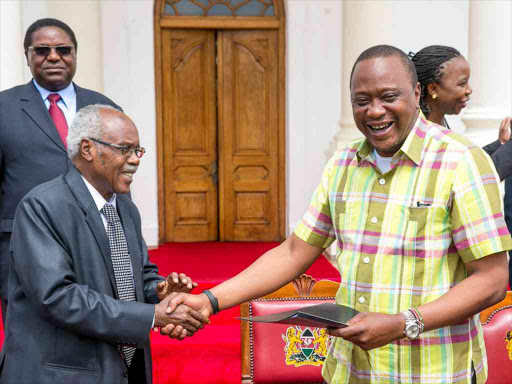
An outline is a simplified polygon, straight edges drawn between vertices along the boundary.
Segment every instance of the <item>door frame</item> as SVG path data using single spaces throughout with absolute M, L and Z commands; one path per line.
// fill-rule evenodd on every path
M 154 0 L 154 46 L 156 95 L 157 157 L 158 199 L 159 243 L 164 243 L 166 225 L 164 204 L 165 194 L 164 150 L 163 143 L 164 134 L 163 129 L 163 98 L 162 91 L 163 87 L 162 72 L 162 51 L 161 42 L 162 30 L 167 29 L 270 29 L 278 31 L 278 84 L 279 101 L 278 112 L 279 116 L 278 123 L 279 146 L 278 171 L 278 194 L 279 198 L 278 219 L 279 237 L 284 241 L 286 228 L 286 220 L 285 193 L 286 189 L 285 154 L 286 147 L 285 142 L 285 29 L 285 21 L 284 0 L 273 0 L 276 17 L 245 17 L 239 16 L 235 17 L 215 16 L 164 16 L 165 0 Z

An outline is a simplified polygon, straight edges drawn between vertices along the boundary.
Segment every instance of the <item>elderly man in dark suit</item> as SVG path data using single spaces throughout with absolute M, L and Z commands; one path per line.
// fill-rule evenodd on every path
M 9 311 L 7 319 L 5 344 L 0 356 L 0 384 L 51 384 L 87 383 L 104 384 L 151 384 L 151 356 L 149 346 L 150 328 L 172 325 L 182 338 L 191 335 L 208 322 L 207 317 L 185 306 L 170 313 L 167 307 L 169 290 L 156 288 L 165 285 L 165 280 L 157 274 L 157 267 L 149 262 L 147 249 L 141 234 L 141 219 L 137 208 L 126 195 L 145 149 L 139 146 L 138 132 L 133 122 L 121 112 L 109 106 L 91 105 L 79 111 L 70 129 L 68 140 L 68 152 L 73 164 L 68 173 L 36 187 L 23 198 L 17 209 L 11 241 L 11 259 L 9 279 Z
M 53 19 L 43 19 L 35 22 L 27 30 L 24 42 L 25 55 L 33 77 L 29 83 L 0 92 L 0 297 L 2 301 L 2 316 L 5 320 L 6 310 L 8 267 L 8 249 L 16 207 L 23 196 L 34 187 L 68 171 L 71 163 L 67 160 L 65 139 L 67 130 L 77 110 L 85 106 L 98 103 L 119 107 L 106 97 L 96 92 L 79 87 L 72 82 L 76 69 L 77 40 L 73 32 L 64 22 Z

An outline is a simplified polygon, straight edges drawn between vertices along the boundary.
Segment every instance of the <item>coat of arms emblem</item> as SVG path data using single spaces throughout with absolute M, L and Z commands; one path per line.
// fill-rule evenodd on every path
M 285 359 L 286 365 L 292 365 L 296 367 L 307 365 L 318 366 L 322 365 L 326 359 L 329 348 L 332 341 L 333 337 L 328 335 L 326 329 L 316 328 L 312 329 L 308 327 L 302 328 L 299 326 L 292 326 L 287 328 L 286 335 L 282 335 L 283 341 L 286 343 L 284 349 L 286 358 Z

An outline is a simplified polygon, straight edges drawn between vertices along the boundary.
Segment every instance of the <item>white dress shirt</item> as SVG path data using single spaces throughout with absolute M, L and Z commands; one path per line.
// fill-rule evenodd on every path
M 108 224 L 107 218 L 105 216 L 101 211 L 104 205 L 108 203 L 113 205 L 116 209 L 116 194 L 114 193 L 110 200 L 107 202 L 105 198 L 81 175 L 82 179 L 83 179 L 86 186 L 91 194 L 96 205 L 98 209 L 103 223 L 106 231 L 107 230 Z M 130 259 L 130 267 L 132 275 L 133 280 L 133 270 Z M 155 320 L 155 313 L 153 319 L 151 328 L 153 328 Z M 135 280 L 134 282 L 134 288 L 135 286 Z

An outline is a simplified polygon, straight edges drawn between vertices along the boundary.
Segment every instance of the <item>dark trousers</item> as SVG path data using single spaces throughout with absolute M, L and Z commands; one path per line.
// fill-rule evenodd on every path
M 137 349 L 130 366 L 128 369 L 128 384 L 146 384 L 145 366 L 144 351 L 143 349 Z
M 10 256 L 9 253 L 9 244 L 11 236 L 11 232 L 0 232 L 0 295 L 2 315 L 2 320 L 5 328 L 5 320 L 7 312 L 7 287 L 9 271 Z
M 5 322 L 7 311 L 7 300 L 1 299 L 0 298 L 1 303 L 2 321 L 3 326 L 4 324 L 4 330 L 5 328 Z

